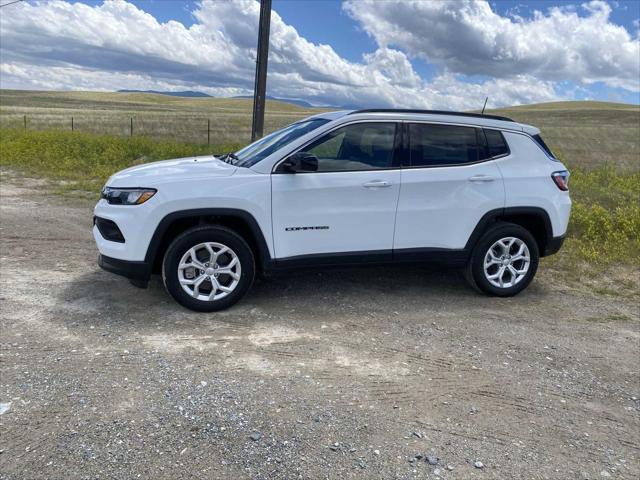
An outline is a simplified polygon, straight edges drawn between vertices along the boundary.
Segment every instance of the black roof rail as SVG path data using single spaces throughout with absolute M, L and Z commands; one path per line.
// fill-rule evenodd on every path
M 442 115 L 448 115 L 481 118 L 513 122 L 515 121 L 510 118 L 502 116 L 483 114 L 479 113 L 459 112 L 453 111 L 431 110 L 398 109 L 364 109 L 362 110 L 355 110 L 350 112 L 349 115 L 353 114 L 368 113 L 414 113 L 419 114 Z

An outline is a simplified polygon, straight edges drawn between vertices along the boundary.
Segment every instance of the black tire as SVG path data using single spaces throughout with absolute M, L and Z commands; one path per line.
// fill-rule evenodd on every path
M 200 226 L 189 229 L 175 238 L 168 248 L 165 254 L 162 267 L 162 276 L 165 287 L 171 296 L 179 303 L 189 309 L 202 312 L 209 312 L 222 310 L 228 308 L 239 301 L 249 290 L 253 282 L 255 274 L 255 262 L 253 252 L 244 239 L 232 230 L 219 226 Z M 188 250 L 197 245 L 206 242 L 215 242 L 230 248 L 236 255 L 240 264 L 240 276 L 234 289 L 224 297 L 216 300 L 200 300 L 186 293 L 179 281 L 178 268 L 181 258 Z M 211 282 L 207 285 L 211 288 Z
M 515 295 L 525 289 L 533 279 L 537 270 L 539 259 L 539 249 L 535 239 L 528 230 L 516 224 L 500 222 L 488 229 L 475 245 L 465 275 L 473 287 L 488 295 L 507 297 Z M 508 287 L 501 287 L 493 285 L 485 275 L 484 266 L 485 257 L 494 243 L 506 237 L 514 237 L 522 241 L 528 248 L 530 260 L 528 270 L 518 282 Z M 514 263 L 516 268 L 523 265 Z

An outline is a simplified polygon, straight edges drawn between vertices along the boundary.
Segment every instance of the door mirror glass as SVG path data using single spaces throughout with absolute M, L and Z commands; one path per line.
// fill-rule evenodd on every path
M 282 171 L 291 173 L 302 172 L 314 172 L 318 170 L 318 158 L 314 155 L 307 152 L 297 152 L 292 155 L 282 162 L 281 167 Z

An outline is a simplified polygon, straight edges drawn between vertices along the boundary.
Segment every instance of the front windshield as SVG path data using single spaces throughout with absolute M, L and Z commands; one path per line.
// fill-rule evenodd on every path
M 278 150 L 329 121 L 329 119 L 315 118 L 295 123 L 274 132 L 248 145 L 234 154 L 235 160 L 234 164 L 243 167 L 250 167 Z

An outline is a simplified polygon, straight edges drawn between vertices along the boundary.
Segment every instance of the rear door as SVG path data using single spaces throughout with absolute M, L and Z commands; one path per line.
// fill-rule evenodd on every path
M 394 222 L 400 187 L 399 160 L 395 156 L 397 122 L 360 122 L 337 128 L 299 150 L 315 155 L 318 159 L 318 172 L 284 173 L 276 166 L 272 179 L 272 204 L 273 230 L 276 258 L 281 259 L 306 255 L 347 254 L 375 254 L 377 260 L 387 254 L 390 259 L 393 246 Z
M 473 230 L 484 214 L 491 210 L 504 207 L 505 197 L 503 179 L 493 157 L 505 157 L 509 152 L 504 150 L 489 150 L 483 129 L 466 126 L 416 122 L 405 125 L 409 145 L 404 151 L 401 192 L 399 197 L 394 244 L 394 252 L 409 249 L 463 249 Z

